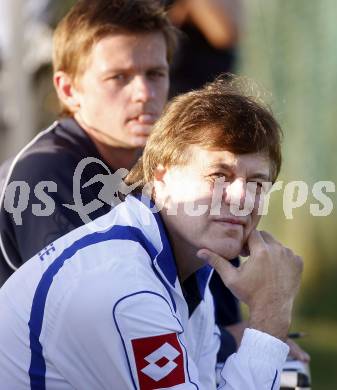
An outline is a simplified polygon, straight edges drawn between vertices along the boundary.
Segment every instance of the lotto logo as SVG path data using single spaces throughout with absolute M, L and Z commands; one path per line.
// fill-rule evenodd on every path
M 151 390 L 169 387 L 181 384 L 185 382 L 184 365 L 182 349 L 175 333 L 132 340 L 132 344 L 137 368 L 137 372 L 140 390 Z

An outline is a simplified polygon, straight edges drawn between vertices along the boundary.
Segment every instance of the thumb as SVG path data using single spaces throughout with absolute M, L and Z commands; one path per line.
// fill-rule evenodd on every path
M 215 253 L 206 249 L 202 249 L 197 252 L 197 256 L 201 259 L 205 261 L 217 271 L 225 285 L 230 285 L 236 277 L 238 273 L 238 268 L 234 267 L 226 258 L 222 257 Z

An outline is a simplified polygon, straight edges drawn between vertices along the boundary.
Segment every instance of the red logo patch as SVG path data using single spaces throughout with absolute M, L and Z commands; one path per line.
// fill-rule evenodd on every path
M 140 390 L 151 390 L 169 387 L 185 383 L 183 352 L 179 343 L 176 333 L 137 339 L 132 340 L 132 344 L 136 363 Z

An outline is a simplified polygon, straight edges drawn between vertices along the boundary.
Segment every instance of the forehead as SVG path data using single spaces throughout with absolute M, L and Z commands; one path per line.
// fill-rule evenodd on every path
M 211 173 L 218 170 L 229 171 L 228 173 L 245 177 L 250 177 L 257 176 L 269 178 L 271 169 L 271 162 L 268 156 L 264 153 L 258 153 L 236 154 L 226 150 L 210 150 L 194 145 L 190 147 L 190 157 L 188 166 L 193 169 L 197 169 L 204 173 Z
M 102 72 L 110 70 L 108 69 L 138 67 L 142 68 L 153 67 L 167 67 L 167 46 L 164 36 L 161 32 L 139 33 L 116 32 L 115 34 L 111 34 L 101 39 L 93 45 L 92 49 L 89 55 L 89 62 L 88 66 Z

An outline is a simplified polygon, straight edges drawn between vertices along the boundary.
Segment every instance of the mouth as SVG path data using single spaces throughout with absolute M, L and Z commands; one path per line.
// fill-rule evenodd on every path
M 218 218 L 213 221 L 224 224 L 226 224 L 233 227 L 238 226 L 238 227 L 240 226 L 245 227 L 246 223 L 245 221 L 237 218 L 228 217 L 224 217 L 222 218 Z
M 141 137 L 142 139 L 141 143 L 144 143 L 151 132 L 154 124 L 158 118 L 157 114 L 146 112 L 142 112 L 134 116 L 127 119 L 126 125 L 129 130 L 131 136 L 137 137 Z
M 128 123 L 142 125 L 153 125 L 156 121 L 158 119 L 158 115 L 154 113 L 150 113 L 146 112 L 144 113 L 139 113 L 138 115 L 128 118 L 127 121 Z

